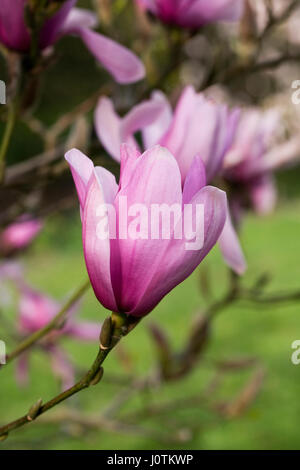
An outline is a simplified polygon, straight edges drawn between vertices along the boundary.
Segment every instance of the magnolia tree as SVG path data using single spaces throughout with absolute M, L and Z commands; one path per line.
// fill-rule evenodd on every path
M 254 284 L 247 286 L 242 277 L 253 261 L 245 256 L 243 246 L 243 221 L 249 212 L 262 216 L 274 210 L 277 200 L 275 173 L 283 167 L 297 164 L 300 142 L 297 118 L 299 82 L 287 78 L 299 62 L 297 20 L 300 14 L 297 0 L 239 0 L 125 0 L 118 2 L 95 0 L 89 10 L 78 8 L 75 0 L 0 0 L 0 40 L 3 70 L 2 80 L 0 162 L 0 245 L 1 309 L 5 309 L 7 292 L 13 285 L 16 293 L 17 324 L 12 326 L 14 345 L 1 357 L 2 369 L 15 365 L 18 387 L 28 381 L 30 353 L 37 348 L 47 354 L 54 375 L 59 378 L 62 390 L 56 396 L 38 400 L 21 417 L 0 426 L 0 439 L 5 440 L 15 430 L 45 414 L 41 422 L 72 422 L 87 427 L 141 433 L 159 440 L 168 439 L 159 429 L 144 428 L 139 422 L 144 413 L 160 414 L 165 411 L 163 404 L 150 410 L 146 407 L 118 422 L 118 412 L 132 394 L 159 387 L 166 382 L 184 380 L 198 365 L 208 346 L 215 316 L 230 304 L 242 300 L 254 303 L 270 304 L 299 299 L 299 292 L 265 294 L 267 279 L 259 271 Z M 138 335 L 144 320 L 170 291 L 192 274 L 210 254 L 215 245 L 219 245 L 228 273 L 228 288 L 222 298 L 209 301 L 205 310 L 193 320 L 191 331 L 179 352 L 173 350 L 158 319 L 149 329 L 157 356 L 150 371 L 141 377 L 128 377 L 112 401 L 111 414 L 92 416 L 68 406 L 68 399 L 91 385 L 105 386 L 103 363 L 114 348 L 119 357 L 126 355 L 126 335 Z M 82 246 L 88 278 L 63 304 L 28 282 L 25 267 L 18 261 L 26 249 L 29 260 L 31 247 L 53 213 L 64 213 L 66 208 L 78 208 L 82 226 Z M 74 36 L 71 54 L 74 60 L 81 60 L 80 39 L 102 69 L 96 92 L 88 96 L 91 77 L 88 71 L 77 92 L 85 98 L 72 109 L 61 101 L 59 117 L 50 126 L 39 112 L 41 97 L 48 90 L 39 85 L 51 73 L 51 80 L 67 92 L 70 85 L 64 75 L 55 75 L 55 61 L 63 58 L 66 35 Z M 208 383 L 195 407 L 218 388 L 218 374 L 253 367 L 254 374 L 235 400 L 213 405 L 214 411 L 225 418 L 240 415 L 254 399 L 262 383 L 263 371 L 256 359 L 219 360 L 214 380 Z M 78 370 L 60 342 L 64 336 L 94 343 L 95 359 L 78 380 Z M 89 285 L 108 314 L 98 322 L 75 320 L 76 312 Z M 23 141 L 18 129 L 21 124 L 31 132 L 32 149 L 15 158 L 14 145 Z M 179 425 L 167 442 L 184 442 L 191 438 L 192 430 Z M 209 277 L 202 269 L 202 294 L 207 297 Z M 34 138 L 42 142 L 43 152 L 35 154 Z M 170 401 L 165 407 L 169 411 L 179 403 Z M 57 406 L 57 415 L 47 411 Z M 68 231 L 68 218 L 63 221 Z

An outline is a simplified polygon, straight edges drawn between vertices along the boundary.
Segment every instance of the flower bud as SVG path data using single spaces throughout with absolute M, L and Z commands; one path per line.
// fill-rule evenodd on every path
M 27 420 L 29 421 L 33 421 L 37 416 L 39 412 L 42 405 L 42 399 L 39 399 L 29 410 L 28 414 L 27 415 Z
M 99 339 L 100 341 L 100 348 L 103 349 L 108 349 L 111 347 L 111 343 L 113 328 L 112 321 L 111 317 L 107 317 L 104 321 L 101 330 Z
M 104 370 L 101 366 L 100 368 L 93 378 L 90 382 L 90 385 L 97 385 L 101 380 L 103 376 Z

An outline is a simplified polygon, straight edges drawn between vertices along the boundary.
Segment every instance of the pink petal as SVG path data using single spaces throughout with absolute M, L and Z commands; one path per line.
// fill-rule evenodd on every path
M 93 162 L 87 157 L 83 153 L 76 149 L 72 149 L 65 154 L 65 158 L 69 164 L 72 174 L 76 188 L 81 208 L 83 210 L 85 202 L 86 196 L 87 187 L 93 171 Z
M 128 49 L 114 41 L 102 35 L 87 28 L 82 27 L 77 29 L 76 34 L 78 34 L 90 51 L 103 66 L 109 71 L 116 81 L 123 84 L 136 82 L 144 78 L 145 74 L 145 70 L 144 66 L 137 56 Z
M 194 117 L 195 100 L 197 95 L 193 87 L 189 86 L 184 89 L 184 90 L 177 104 L 175 111 L 173 120 L 171 125 L 167 132 L 160 141 L 160 145 L 167 147 L 173 154 L 176 158 L 181 170 L 183 182 L 193 159 L 198 152 L 196 151 L 192 154 L 190 154 L 190 146 L 182 156 L 182 149 L 186 147 L 186 134 L 191 116 Z M 188 158 L 185 158 L 186 154 Z
M 25 24 L 24 17 L 25 0 L 0 0 L 0 42 L 7 46 L 8 48 L 20 51 L 26 51 L 30 46 L 30 37 L 28 29 Z
M 46 21 L 41 30 L 40 37 L 40 45 L 41 49 L 45 48 L 53 44 L 57 40 L 59 35 L 61 31 L 77 0 L 66 0 L 62 5 L 58 11 L 50 18 Z
M 100 180 L 94 170 L 89 183 L 83 213 L 82 227 L 83 233 L 83 245 L 86 264 L 89 276 L 96 296 L 101 303 L 108 309 L 115 311 L 117 310 L 117 306 L 113 289 L 110 269 L 111 257 L 110 241 L 108 237 L 102 240 L 97 234 L 97 227 L 100 220 L 97 210 L 100 206 L 107 203 L 105 199 L 104 190 Z M 109 224 L 108 216 L 103 218 Z
M 154 91 L 151 96 L 152 101 L 159 102 L 162 106 L 162 111 L 155 121 L 142 129 L 143 140 L 145 148 L 147 149 L 153 146 L 159 142 L 159 141 L 167 131 L 172 121 L 172 115 L 173 115 L 171 106 L 166 96 L 160 91 Z
M 159 264 L 152 268 L 152 279 L 134 311 L 129 312 L 136 316 L 143 316 L 146 312 L 150 312 L 160 300 L 178 284 L 186 279 L 202 261 L 216 243 L 223 229 L 225 223 L 227 202 L 225 193 L 211 186 L 206 186 L 199 191 L 194 197 L 190 203 L 194 205 L 199 204 L 204 204 L 204 244 L 202 249 L 198 250 L 186 250 L 185 244 L 185 240 L 172 240 L 161 259 Z
M 252 177 L 256 177 L 289 165 L 294 162 L 296 164 L 299 160 L 299 156 L 300 140 L 299 136 L 295 136 L 297 137 L 293 137 L 288 141 L 276 146 L 266 153 L 258 160 L 247 166 L 247 174 Z
M 19 326 L 20 332 L 25 333 L 34 332 L 48 324 L 58 312 L 60 308 L 59 303 L 46 295 L 23 284 L 21 288 L 19 304 Z
M 115 160 L 120 161 L 120 147 L 122 143 L 121 132 L 121 125 L 122 121 L 115 111 L 112 101 L 106 97 L 102 97 L 99 101 L 95 111 L 95 116 L 94 120 L 95 124 L 95 129 L 98 137 L 101 143 L 106 150 Z
M 183 204 L 188 203 L 191 201 L 195 194 L 199 192 L 206 184 L 206 173 L 205 166 L 201 158 L 197 155 L 194 159 L 189 171 L 185 180 L 183 191 Z
M 26 248 L 36 237 L 40 232 L 43 226 L 42 222 L 36 219 L 32 219 L 24 220 L 20 219 L 10 225 L 2 232 L 0 236 L 0 240 L 1 250 L 5 252 L 12 250 L 20 250 Z
M 165 111 L 165 104 L 160 100 L 151 100 L 145 101 L 133 107 L 129 113 L 125 116 L 122 122 L 122 143 L 126 142 L 127 138 L 132 135 L 139 130 L 141 130 L 153 123 L 155 123 L 162 118 Z
M 90 10 L 79 8 L 72 8 L 62 26 L 60 30 L 60 34 L 71 34 L 75 32 L 80 28 L 91 28 L 89 29 L 95 28 L 98 24 L 98 19 L 96 14 Z
M 211 181 L 220 169 L 222 165 L 224 156 L 232 142 L 233 135 L 237 124 L 238 112 L 229 113 L 226 107 L 215 104 L 206 99 L 201 94 L 197 94 L 191 86 L 185 88 L 177 105 L 172 123 L 168 131 L 162 138 L 160 143 L 168 148 L 175 156 L 179 165 L 182 176 L 182 181 L 184 181 L 194 158 L 198 153 L 204 161 L 206 168 L 207 181 Z
M 200 26 L 205 23 L 219 21 L 236 21 L 240 19 L 243 11 L 244 0 L 211 0 L 208 4 L 206 0 L 195 0 L 190 3 L 190 8 L 188 8 L 185 16 L 183 13 L 182 24 L 188 26 Z
M 133 107 L 129 113 L 121 119 L 115 112 L 112 101 L 105 97 L 99 100 L 95 113 L 95 126 L 98 137 L 101 142 L 110 155 L 118 161 L 120 161 L 120 148 L 121 144 L 126 143 L 134 147 L 138 145 L 134 138 L 134 133 L 155 122 L 159 119 L 164 110 L 163 102 L 151 100 L 145 101 Z
M 113 204 L 116 195 L 118 190 L 118 186 L 116 182 L 115 176 L 106 169 L 102 167 L 95 167 L 94 171 L 97 178 L 100 183 L 103 190 L 104 198 L 106 203 Z
M 221 235 L 219 239 L 219 245 L 223 256 L 225 261 L 237 274 L 241 275 L 246 271 L 247 266 L 243 252 L 237 235 L 232 223 L 230 214 L 228 209 L 225 225 Z
M 124 188 L 129 185 L 134 171 L 134 169 L 138 162 L 137 161 L 141 155 L 138 149 L 124 143 L 121 147 L 121 159 L 120 178 L 119 187 Z
M 256 179 L 254 183 L 251 184 L 250 189 L 250 197 L 256 212 L 261 215 L 269 214 L 273 211 L 277 201 L 277 192 L 275 184 L 273 177 L 269 175 L 266 175 Z
M 217 21 L 237 21 L 241 16 L 243 10 L 244 0 L 211 0 L 208 4 L 207 0 L 138 0 L 141 6 L 148 9 L 154 14 L 158 16 L 163 21 L 169 23 L 173 23 L 183 27 L 194 28 L 200 27 L 207 23 Z
M 156 146 L 135 160 L 135 166 L 131 170 L 130 184 L 122 186 L 117 196 L 115 204 L 117 211 L 120 197 L 126 196 L 128 208 L 135 203 L 143 204 L 149 209 L 150 204 L 160 204 L 164 203 L 170 205 L 176 204 L 182 205 L 181 179 L 178 166 L 174 158 L 166 149 Z M 119 235 L 119 252 L 122 283 L 119 287 L 118 295 L 122 305 L 122 310 L 132 313 L 138 304 L 151 279 L 161 262 L 162 256 L 170 241 L 162 239 L 152 240 L 149 231 L 146 239 L 133 240 L 130 236 L 123 240 Z M 119 232 L 127 233 L 127 222 L 119 223 Z

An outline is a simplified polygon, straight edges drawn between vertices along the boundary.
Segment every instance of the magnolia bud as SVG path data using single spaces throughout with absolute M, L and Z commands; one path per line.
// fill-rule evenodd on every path
M 40 399 L 30 408 L 28 413 L 27 416 L 28 421 L 30 421 L 34 420 L 37 416 L 42 405 L 42 399 Z
M 93 378 L 90 382 L 90 385 L 97 385 L 99 383 L 103 376 L 104 370 L 101 366 L 100 368 Z
M 107 317 L 104 321 L 101 330 L 99 340 L 100 338 L 100 348 L 103 349 L 109 349 L 111 346 L 111 342 L 113 330 L 113 326 L 111 317 Z

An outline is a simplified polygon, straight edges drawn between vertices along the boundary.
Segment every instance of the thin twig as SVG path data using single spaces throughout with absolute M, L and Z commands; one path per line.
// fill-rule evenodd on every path
M 36 414 L 33 419 L 28 413 L 16 420 L 11 422 L 4 426 L 0 427 L 0 437 L 5 436 L 10 432 L 29 423 L 34 419 L 68 398 L 82 390 L 88 387 L 95 376 L 99 370 L 110 350 L 104 350 L 100 349 L 94 362 L 89 370 L 83 378 L 78 382 L 70 388 L 55 397 L 47 402 L 39 408 Z
M 7 152 L 10 142 L 15 124 L 16 121 L 17 107 L 16 101 L 13 101 L 9 106 L 7 120 L 5 129 L 0 148 L 0 185 L 3 181 L 4 177 L 5 165 L 5 161 Z

